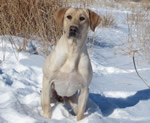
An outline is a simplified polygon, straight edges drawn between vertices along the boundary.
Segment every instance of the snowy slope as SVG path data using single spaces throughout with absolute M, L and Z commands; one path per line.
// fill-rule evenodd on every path
M 124 46 L 126 42 L 128 30 L 127 25 L 123 24 L 125 16 L 125 11 L 112 10 L 117 16 L 118 26 L 111 28 L 101 28 L 97 30 L 96 36 L 93 48 L 89 48 L 89 52 L 91 59 L 93 69 L 94 73 L 92 82 L 90 86 L 90 93 L 86 111 L 84 115 L 86 117 L 83 119 L 77 123 L 150 123 L 150 116 L 149 118 L 150 111 L 150 91 L 137 76 L 133 68 L 132 57 L 126 56 L 118 50 L 118 46 Z M 46 119 L 42 117 L 42 112 L 40 104 L 40 91 L 42 87 L 42 66 L 45 58 L 39 55 L 30 54 L 26 52 L 21 52 L 17 57 L 14 55 L 15 49 L 13 49 L 6 39 L 5 42 L 6 52 L 6 60 L 2 62 L 4 50 L 2 47 L 2 38 L 0 38 L 0 123 L 65 123 L 76 123 L 76 118 L 67 107 L 61 104 L 52 105 L 53 107 L 52 119 Z M 146 63 L 139 59 L 138 64 L 138 69 L 140 73 L 145 79 L 149 80 L 150 70 L 149 64 Z M 100 13 L 104 13 L 102 9 L 93 8 L 93 10 L 96 10 Z M 86 44 L 88 47 L 92 45 L 91 43 Z

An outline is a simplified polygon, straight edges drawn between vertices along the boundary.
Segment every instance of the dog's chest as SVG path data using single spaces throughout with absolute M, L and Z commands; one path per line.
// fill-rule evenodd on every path
M 63 97 L 65 96 L 69 97 L 74 95 L 77 91 L 78 90 L 82 88 L 83 84 L 86 84 L 84 75 L 83 77 L 83 72 L 80 71 L 84 71 L 82 70 L 86 69 L 86 67 L 82 65 L 81 64 L 83 60 L 80 50 L 74 42 L 74 45 L 62 50 L 61 55 L 60 55 L 60 51 L 56 56 L 62 56 L 60 57 L 58 58 L 55 63 L 60 63 L 58 68 L 55 73 L 53 82 L 54 82 L 55 89 L 58 95 Z M 62 59 L 60 58 L 63 57 L 63 60 L 59 60 Z
M 79 90 L 82 86 L 83 79 L 81 75 L 75 71 L 74 71 L 70 73 L 64 73 L 60 72 L 58 73 L 56 78 L 55 79 L 54 83 L 55 87 L 55 89 L 58 95 L 63 97 L 67 96 L 65 97 L 69 97 L 73 95 L 78 91 L 76 90 Z
M 69 73 L 75 70 L 77 70 L 79 61 L 80 59 L 78 54 L 76 53 L 69 53 L 67 56 L 66 60 L 64 62 L 59 70 L 60 72 L 65 73 Z
M 69 73 L 75 70 L 76 68 L 77 70 L 78 64 L 77 66 L 76 61 L 71 60 L 67 60 L 62 66 L 59 71 L 63 73 Z M 72 62 L 71 63 L 71 61 L 72 61 Z
M 78 67 L 79 59 L 77 55 L 71 55 L 74 57 L 68 57 L 60 69 L 57 71 L 57 75 L 55 76 L 55 80 L 54 82 L 56 91 L 58 95 L 62 96 L 66 96 L 68 97 L 74 95 L 78 89 L 79 90 L 81 88 L 83 81 L 82 75 L 78 72 Z

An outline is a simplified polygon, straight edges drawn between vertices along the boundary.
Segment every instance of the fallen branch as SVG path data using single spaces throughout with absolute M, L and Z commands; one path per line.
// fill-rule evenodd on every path
M 133 56 L 132 59 L 133 57 L 133 62 L 136 73 L 138 76 L 144 83 L 149 89 L 150 87 L 144 79 L 142 78 L 137 69 L 135 59 L 135 53 L 137 52 L 133 52 Z

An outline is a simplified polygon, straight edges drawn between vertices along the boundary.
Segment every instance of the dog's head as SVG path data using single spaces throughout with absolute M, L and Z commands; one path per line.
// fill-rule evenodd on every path
M 79 39 L 83 38 L 84 35 L 82 34 L 87 34 L 88 28 L 90 27 L 92 31 L 94 31 L 96 27 L 100 24 L 101 20 L 101 18 L 94 12 L 88 9 L 74 8 L 63 8 L 59 10 L 58 10 L 55 15 L 56 22 L 60 25 L 59 26 L 63 27 L 63 32 L 66 36 L 67 34 L 67 38 Z

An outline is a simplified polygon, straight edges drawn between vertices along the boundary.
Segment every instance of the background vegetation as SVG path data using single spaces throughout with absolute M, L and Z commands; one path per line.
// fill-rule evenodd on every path
M 130 54 L 134 51 L 138 51 L 140 53 L 145 55 L 145 58 L 149 58 L 150 46 L 149 39 L 150 41 L 150 20 L 149 16 L 150 10 L 150 3 L 149 5 L 150 0 L 107 0 L 109 1 L 101 0 L 0 0 L 0 34 L 3 38 L 7 38 L 11 42 L 12 46 L 16 48 L 18 52 L 22 50 L 26 50 L 27 45 L 30 41 L 35 40 L 41 43 L 42 45 L 40 52 L 42 54 L 49 55 L 49 48 L 56 43 L 57 39 L 59 39 L 62 33 L 62 29 L 58 27 L 55 21 L 54 17 L 54 13 L 59 9 L 65 6 L 88 7 L 90 8 L 91 5 L 95 5 L 101 7 L 105 6 L 106 7 L 118 8 L 120 7 L 126 9 L 131 9 L 131 15 L 127 16 L 127 21 L 129 32 L 128 42 L 128 46 L 125 50 Z M 117 25 L 115 18 L 111 13 L 107 13 L 101 17 L 103 18 L 102 25 L 104 27 L 113 27 Z M 22 37 L 24 41 L 20 42 L 19 40 L 14 40 L 13 36 Z M 5 47 L 3 41 L 2 43 L 3 47 Z M 137 2 L 140 4 L 135 4 Z

